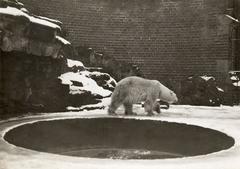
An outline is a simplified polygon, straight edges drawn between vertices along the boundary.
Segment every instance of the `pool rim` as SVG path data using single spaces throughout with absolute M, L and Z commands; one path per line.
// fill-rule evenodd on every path
M 37 152 L 42 154 L 46 154 L 52 156 L 60 156 L 70 158 L 74 158 L 86 160 L 97 160 L 104 161 L 108 160 L 121 161 L 149 161 L 149 162 L 153 161 L 162 160 L 166 161 L 171 160 L 169 161 L 177 160 L 198 159 L 198 158 L 214 156 L 221 153 L 230 151 L 234 149 L 236 145 L 236 141 L 235 138 L 228 133 L 223 132 L 214 128 L 208 127 L 201 125 L 193 123 L 185 122 L 180 122 L 173 120 L 163 120 L 160 118 L 154 118 L 154 116 L 130 116 L 120 115 L 116 116 L 102 115 L 95 116 L 89 115 L 79 115 L 72 117 L 70 116 L 52 117 L 53 114 L 44 114 L 47 116 L 42 119 L 37 119 L 42 117 L 42 115 L 37 116 L 39 115 L 26 116 L 18 118 L 14 118 L 6 120 L 0 121 L 0 126 L 4 123 L 13 122 L 17 121 L 19 123 L 12 125 L 9 126 L 2 130 L 1 138 L 4 142 L 12 147 L 16 147 L 16 148 L 30 152 Z M 11 143 L 5 139 L 5 135 L 10 131 L 18 127 L 22 126 L 26 124 L 31 124 L 44 121 L 66 120 L 71 119 L 94 119 L 97 118 L 120 118 L 125 119 L 146 120 L 159 121 L 163 122 L 172 123 L 183 124 L 183 125 L 199 127 L 204 129 L 208 129 L 219 132 L 222 134 L 226 135 L 228 137 L 232 138 L 233 142 L 233 143 L 229 148 L 206 154 L 203 154 L 191 156 L 187 156 L 174 158 L 154 159 L 118 159 L 104 158 L 82 157 L 73 156 L 58 154 L 48 152 L 44 151 L 39 151 L 15 145 Z M 23 121 L 25 122 L 19 122 L 20 121 L 24 120 Z M 58 114 L 60 113 L 55 113 Z M 35 120 L 33 119 L 36 118 Z

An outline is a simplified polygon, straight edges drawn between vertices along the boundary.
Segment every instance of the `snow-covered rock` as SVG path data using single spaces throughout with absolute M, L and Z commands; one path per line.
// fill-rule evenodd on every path
M 205 75 L 203 76 L 196 76 L 190 77 L 186 80 L 182 82 L 180 96 L 181 94 L 181 99 L 180 103 L 183 104 L 195 105 L 210 106 L 218 106 L 222 104 L 224 91 L 223 89 L 219 87 L 214 77 Z
M 106 97 L 110 95 L 111 93 L 111 91 L 104 89 L 97 84 L 94 80 L 87 76 L 88 72 L 84 71 L 82 72 L 78 72 L 76 73 L 72 72 L 68 72 L 63 74 L 59 77 L 62 81 L 63 84 L 68 84 L 70 87 L 70 94 L 74 95 L 75 94 L 81 94 L 85 92 L 86 91 L 91 92 L 91 94 L 95 95 L 99 95 L 103 97 Z M 79 86 L 74 85 L 74 82 L 82 83 L 82 86 L 77 85 Z
M 17 9 L 17 2 L 12 2 L 15 3 L 15 7 L 11 6 L 7 3 L 3 8 L 0 1 L 0 28 L 1 32 L 0 45 L 1 50 L 9 52 L 14 51 L 19 51 L 39 56 L 50 56 L 54 58 L 59 58 L 60 51 L 62 51 L 64 47 L 72 45 L 66 40 L 58 35 L 61 30 L 61 22 L 59 21 L 44 17 L 34 15 L 28 12 L 27 9 L 23 8 Z
M 231 71 L 230 73 L 229 71 L 230 79 L 232 82 L 233 86 L 238 87 L 240 87 L 240 71 Z
M 203 75 L 205 76 L 199 76 L 206 81 L 213 80 L 215 81 L 215 78 L 213 76 L 209 76 Z
M 23 11 L 13 7 L 7 6 L 9 7 L 4 8 L 0 8 L 0 14 L 2 15 L 6 15 L 18 17 L 24 17 L 24 18 L 29 20 L 30 22 L 44 26 L 50 27 L 52 28 L 61 30 L 60 26 L 58 26 L 58 25 L 51 22 L 45 19 L 42 19 L 32 16 L 29 15 L 24 12 Z
M 115 79 L 112 78 L 109 74 L 95 71 L 94 72 L 90 72 L 89 75 L 91 78 L 95 80 L 97 84 L 105 89 L 112 91 L 113 91 L 117 83 Z
M 67 59 L 67 67 L 68 67 L 70 71 L 75 72 L 77 72 L 85 70 L 85 68 L 82 62 L 77 60 Z
M 102 100 L 103 99 L 108 97 L 111 95 L 112 91 L 109 90 L 113 88 L 113 87 L 116 82 L 114 79 L 112 79 L 110 75 L 98 72 L 90 72 L 85 70 L 83 71 L 71 72 L 67 72 L 59 76 L 60 81 L 61 79 L 61 84 L 64 86 L 68 86 L 68 92 L 62 99 L 66 109 L 76 110 L 89 109 L 87 108 L 82 108 L 82 106 L 87 105 L 95 105 L 99 108 L 97 104 L 101 102 Z M 96 74 L 100 77 L 109 77 L 106 79 L 108 80 L 101 83 L 93 78 L 92 79 L 92 75 L 96 75 Z M 68 60 L 68 66 L 75 66 L 73 65 L 83 66 L 81 62 L 77 61 Z
M 55 37 L 57 41 L 58 41 L 62 44 L 67 45 L 71 45 L 71 43 L 65 39 L 59 36 L 57 36 Z

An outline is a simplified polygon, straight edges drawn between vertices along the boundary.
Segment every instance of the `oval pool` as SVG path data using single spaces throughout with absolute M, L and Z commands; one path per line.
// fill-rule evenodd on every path
M 126 159 L 155 159 L 176 158 L 208 154 L 227 149 L 234 145 L 234 139 L 221 132 L 207 128 L 179 123 L 151 120 L 143 120 L 109 117 L 103 118 L 83 118 L 45 121 L 40 121 L 33 123 L 28 123 L 12 129 L 3 136 L 5 140 L 14 145 L 38 151 L 64 155 L 84 157 L 97 158 Z

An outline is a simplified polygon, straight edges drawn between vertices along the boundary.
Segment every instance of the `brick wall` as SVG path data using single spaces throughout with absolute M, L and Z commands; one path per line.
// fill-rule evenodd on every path
M 75 46 L 86 45 L 115 58 L 121 60 L 125 60 L 139 65 L 146 77 L 160 80 L 167 76 L 167 77 L 179 80 L 193 74 L 211 74 L 220 77 L 228 70 L 231 65 L 229 57 L 229 20 L 224 16 L 227 6 L 227 0 L 40 0 L 21 0 L 31 12 L 44 16 L 61 20 L 64 24 L 63 27 L 67 32 L 67 39 L 71 41 Z M 223 64 L 224 69 L 221 68 Z

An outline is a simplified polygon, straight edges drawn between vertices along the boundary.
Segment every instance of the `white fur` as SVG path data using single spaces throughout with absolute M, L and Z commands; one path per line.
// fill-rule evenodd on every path
M 115 114 L 115 110 L 122 104 L 124 105 L 126 114 L 133 114 L 132 109 L 132 104 L 139 103 L 143 101 L 145 102 L 144 106 L 145 110 L 150 115 L 154 114 L 152 112 L 154 108 L 155 107 L 159 107 L 156 102 L 157 99 L 159 99 L 169 103 L 172 103 L 177 102 L 177 97 L 175 93 L 160 83 L 159 81 L 155 80 L 150 80 L 138 77 L 132 76 L 133 77 L 129 77 L 125 78 L 118 82 L 117 86 L 116 86 L 111 98 L 111 103 L 108 110 L 109 114 Z

